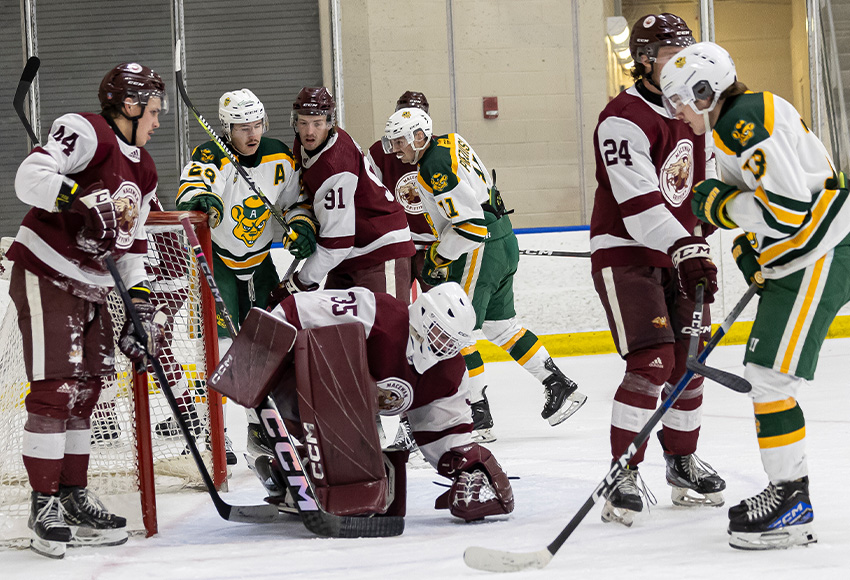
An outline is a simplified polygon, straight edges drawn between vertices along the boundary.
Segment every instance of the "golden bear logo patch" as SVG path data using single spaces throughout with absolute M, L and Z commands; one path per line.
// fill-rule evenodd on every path
M 684 57 L 678 57 L 675 62 L 675 66 L 678 68 L 683 68 L 683 67 L 686 63 L 686 58 Z
M 409 118 L 411 117 L 411 113 L 408 111 L 404 111 L 401 116 L 404 118 Z
M 214 156 L 210 150 L 209 149 L 205 149 L 201 151 L 201 161 L 205 163 L 210 163 L 214 160 Z
M 439 173 L 432 176 L 431 181 L 432 188 L 436 191 L 443 191 L 447 187 L 448 181 L 447 176 Z
M 228 106 L 229 105 L 231 101 L 230 97 L 226 97 L 223 104 L 224 106 Z
M 740 142 L 742 146 L 746 146 L 746 143 L 753 137 L 755 125 L 751 122 L 747 122 L 744 120 L 739 120 L 736 124 L 735 128 L 732 133 L 732 137 Z

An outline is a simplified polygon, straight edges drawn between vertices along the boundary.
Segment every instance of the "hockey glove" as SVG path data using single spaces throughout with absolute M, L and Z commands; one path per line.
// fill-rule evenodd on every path
M 284 236 L 283 240 L 284 248 L 288 249 L 294 258 L 299 259 L 306 259 L 316 251 L 316 237 L 317 227 L 315 222 L 308 217 L 303 215 L 294 217 L 288 224 L 296 237 Z
M 450 490 L 436 498 L 435 509 L 449 509 L 451 514 L 468 522 L 481 519 L 490 515 L 501 515 L 511 513 L 514 507 L 514 500 L 511 486 L 507 476 L 489 450 L 475 442 L 461 447 L 455 447 L 442 455 L 437 466 L 438 473 L 453 480 Z
M 425 256 L 423 267 L 421 275 L 424 281 L 431 286 L 435 286 L 448 280 L 448 269 L 453 260 L 448 260 L 439 255 L 437 248 L 439 244 L 434 242 L 430 247 Z
M 760 291 L 764 286 L 765 281 L 758 259 L 758 253 L 753 246 L 747 234 L 741 234 L 735 238 L 733 242 L 732 255 L 738 267 L 748 284 L 756 283 Z
M 717 269 L 710 257 L 710 248 L 703 237 L 690 236 L 681 239 L 672 245 L 668 251 L 677 274 L 677 279 L 680 292 L 691 300 L 695 300 L 697 283 L 705 280 L 704 300 L 707 305 L 713 302 L 713 296 L 717 290 L 717 283 L 716 279 Z
M 716 179 L 709 179 L 696 184 L 693 189 L 693 196 L 691 202 L 692 210 L 695 216 L 719 228 L 732 229 L 738 227 L 730 218 L 726 209 L 726 204 L 738 194 L 740 190 L 731 185 L 726 184 Z
M 112 251 L 118 232 L 118 214 L 109 190 L 105 188 L 102 182 L 98 181 L 90 185 L 85 191 L 81 191 L 80 185 L 67 178 L 61 187 L 56 200 L 56 207 L 58 211 L 67 211 L 80 215 L 83 219 L 84 226 L 77 236 L 77 244 L 85 251 L 94 254 Z
M 276 287 L 270 293 L 266 307 L 268 311 L 272 310 L 285 299 L 296 293 L 306 291 L 313 291 L 318 289 L 319 284 L 304 284 L 300 279 L 297 272 L 293 272 L 290 277 L 283 281 Z
M 195 194 L 191 199 L 177 204 L 177 209 L 181 211 L 201 211 L 209 215 L 208 223 L 211 228 L 215 228 L 220 224 L 224 210 L 221 198 L 211 193 Z
M 165 326 L 167 322 L 167 316 L 163 310 L 163 305 L 156 306 L 148 302 L 136 302 L 134 305 L 145 333 L 146 345 L 141 342 L 137 334 L 132 318 L 128 316 L 120 333 L 118 344 L 119 348 L 132 362 L 137 363 L 143 361 L 147 352 L 154 356 L 158 356 L 165 345 Z

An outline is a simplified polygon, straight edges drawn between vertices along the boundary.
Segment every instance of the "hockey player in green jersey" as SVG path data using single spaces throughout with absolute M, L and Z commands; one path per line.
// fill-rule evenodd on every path
M 270 252 L 272 242 L 282 236 L 270 212 L 212 140 L 195 147 L 191 160 L 182 170 L 177 199 L 177 209 L 205 211 L 210 215 L 214 276 L 224 301 L 237 327 L 253 306 L 265 308 L 270 291 L 278 285 L 279 279 Z M 224 93 L 219 100 L 219 116 L 225 142 L 268 199 L 283 209 L 297 202 L 299 193 L 299 177 L 291 151 L 282 141 L 263 136 L 268 128 L 268 119 L 262 102 L 248 88 Z M 284 243 L 296 259 L 307 258 L 315 249 L 315 222 L 302 212 L 298 218 L 292 218 L 289 225 L 298 234 L 295 240 L 284 238 Z M 219 353 L 226 353 L 232 340 L 223 319 L 218 317 Z M 175 421 L 173 425 L 157 425 L 157 432 L 179 434 Z M 235 455 L 228 454 L 228 463 L 235 463 Z M 249 423 L 260 423 L 255 419 L 249 415 Z
M 822 343 L 838 310 L 850 300 L 850 210 L 847 193 L 824 145 L 809 129 L 792 104 L 768 92 L 751 92 L 737 80 L 735 66 L 726 49 L 705 41 L 682 50 L 662 71 L 661 84 L 668 109 L 700 135 L 712 130 L 721 180 L 709 179 L 694 186 L 693 211 L 701 219 L 724 229 L 742 228 L 746 233 L 736 238 L 732 252 L 747 280 L 761 285 L 758 309 L 745 353 L 745 377 L 751 383 L 757 434 L 762 462 L 770 481 L 765 490 L 729 509 L 730 546 L 743 549 L 773 549 L 815 542 L 805 446 L 805 418 L 796 399 L 798 388 L 813 377 Z
M 518 243 L 502 200 L 488 171 L 465 139 L 456 132 L 440 137 L 432 137 L 432 121 L 426 112 L 418 108 L 404 108 L 395 112 L 388 120 L 382 141 L 385 153 L 394 153 L 403 162 L 419 166 L 417 185 L 437 241 L 429 248 L 421 276 L 432 286 L 447 281 L 458 282 L 469 295 L 476 313 L 476 329 L 481 329 L 488 340 L 498 345 L 544 385 L 545 404 L 541 415 L 553 426 L 560 424 L 585 403 L 586 396 L 577 391 L 577 385 L 560 371 L 536 335 L 520 325 L 514 309 L 513 280 L 519 258 Z M 487 386 L 481 354 L 473 346 L 463 350 L 470 378 L 472 414 L 478 441 L 492 441 L 493 422 L 485 392 Z

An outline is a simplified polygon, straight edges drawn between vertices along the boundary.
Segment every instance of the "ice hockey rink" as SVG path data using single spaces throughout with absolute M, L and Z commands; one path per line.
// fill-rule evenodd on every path
M 489 363 L 490 398 L 498 440 L 488 445 L 512 479 L 516 508 L 511 515 L 468 525 L 433 507 L 434 500 L 443 490 L 433 469 L 411 466 L 408 470 L 408 501 L 405 533 L 400 537 L 381 539 L 322 539 L 311 535 L 295 517 L 283 516 L 279 523 L 262 525 L 230 523 L 220 519 L 206 494 L 198 491 L 158 495 L 159 534 L 151 538 L 136 536 L 118 547 L 69 549 L 64 561 L 49 560 L 24 549 L 0 551 L 2 579 L 164 579 L 401 578 L 407 580 L 441 578 L 483 578 L 492 574 L 468 569 L 461 558 L 465 548 L 473 545 L 512 551 L 536 551 L 545 548 L 567 524 L 607 472 L 609 464 L 608 432 L 612 398 L 625 366 L 615 354 L 563 357 L 557 363 L 589 397 L 586 405 L 567 421 L 554 429 L 539 417 L 543 401 L 542 387 L 513 362 Z M 763 490 L 767 482 L 760 463 L 750 399 L 707 381 L 699 452 L 727 481 L 725 508 L 682 508 L 671 505 L 660 446 L 653 436 L 640 472 L 658 501 L 629 528 L 600 522 L 601 502 L 595 506 L 545 569 L 515 573 L 514 578 L 791 579 L 850 578 L 850 507 L 847 499 L 850 390 L 846 380 L 850 339 L 832 339 L 825 342 L 815 380 L 800 393 L 799 400 L 806 417 L 811 491 L 818 543 L 804 548 L 762 552 L 743 552 L 728 547 L 726 507 Z M 602 330 L 588 273 L 589 260 L 523 257 L 517 304 L 529 327 L 542 334 L 580 330 Z M 261 503 L 265 492 L 240 455 L 245 446 L 245 418 L 240 408 L 227 404 L 228 431 L 240 456 L 223 499 L 232 504 Z M 520 236 L 521 248 L 586 249 L 586 232 Z M 717 347 L 707 364 L 741 374 L 743 346 Z M 726 270 L 727 288 L 717 307 L 734 304 L 744 286 Z M 573 322 L 544 301 L 575 303 L 581 312 Z M 394 435 L 394 421 L 386 420 L 387 436 Z

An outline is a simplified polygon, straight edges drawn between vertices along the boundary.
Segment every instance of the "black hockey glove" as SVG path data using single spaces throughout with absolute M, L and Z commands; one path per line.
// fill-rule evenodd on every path
M 316 238 L 317 227 L 315 222 L 307 216 L 297 216 L 288 223 L 292 231 L 296 234 L 294 239 L 288 236 L 284 236 L 283 240 L 284 248 L 288 249 L 294 258 L 299 259 L 306 259 L 315 252 L 317 243 Z
M 68 211 L 79 215 L 83 218 L 84 226 L 82 231 L 78 233 L 77 238 L 78 245 L 85 251 L 92 253 L 108 252 L 112 250 L 118 234 L 118 216 L 114 202 L 108 189 L 104 188 L 104 184 L 100 181 L 95 182 L 82 192 L 79 184 L 67 179 L 60 188 L 56 203 L 57 211 Z
M 758 259 L 758 253 L 754 248 L 749 238 L 748 234 L 741 234 L 735 238 L 733 242 L 732 255 L 738 267 L 748 284 L 756 283 L 760 291 L 764 286 L 765 281 Z
M 319 284 L 312 284 L 308 285 L 303 283 L 300 279 L 296 271 L 290 277 L 283 281 L 275 288 L 271 291 L 268 299 L 267 308 L 268 312 L 272 310 L 285 299 L 294 294 L 300 292 L 318 290 Z
M 668 251 L 677 273 L 677 279 L 680 292 L 693 301 L 696 295 L 696 286 L 701 281 L 705 281 L 704 301 L 707 305 L 713 302 L 713 297 L 717 290 L 717 283 L 716 279 L 717 269 L 710 258 L 710 248 L 703 237 L 690 236 L 681 239 L 672 245 Z
M 149 302 L 138 302 L 134 305 L 145 332 L 147 343 L 147 352 L 154 356 L 158 356 L 165 345 L 165 327 L 167 318 L 162 305 L 155 306 Z M 132 362 L 137 363 L 143 361 L 146 355 L 145 345 L 139 340 L 131 317 L 128 315 L 120 334 L 118 344 L 119 348 Z

